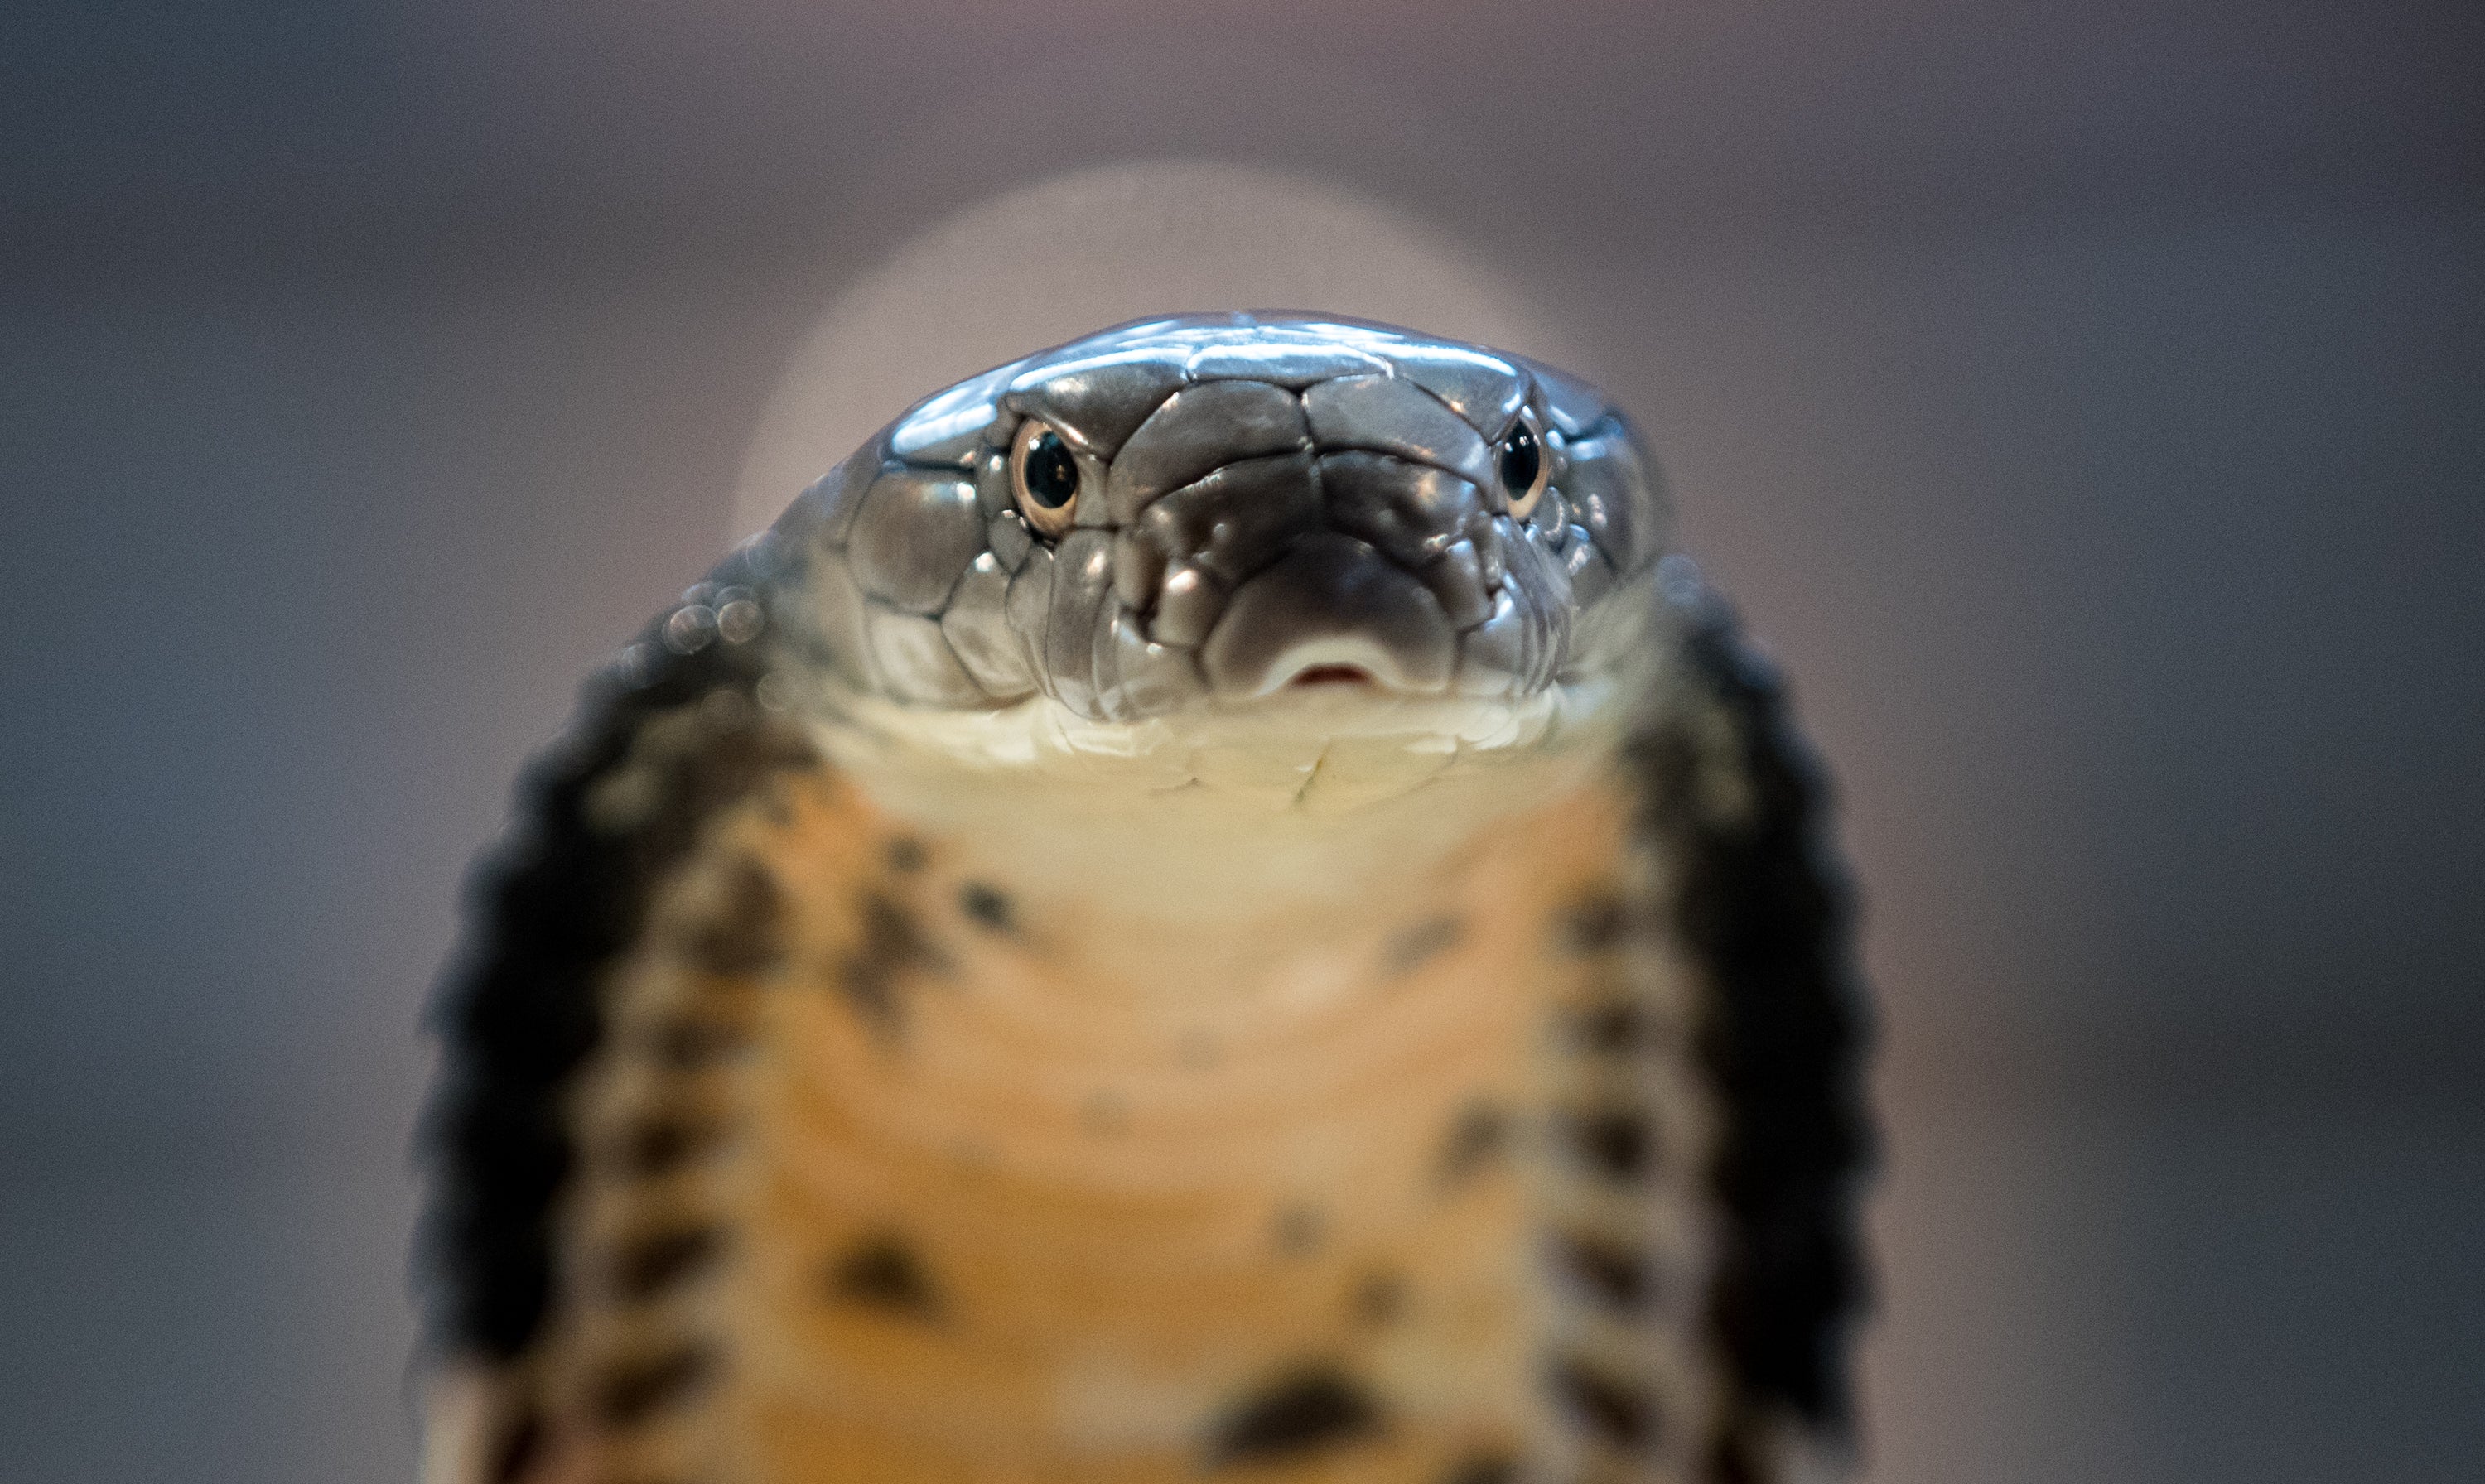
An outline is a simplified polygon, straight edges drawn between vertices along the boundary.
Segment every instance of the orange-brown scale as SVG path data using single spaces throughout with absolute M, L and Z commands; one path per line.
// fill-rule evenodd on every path
M 660 896 L 645 949 L 612 981 L 611 1036 L 576 1109 L 590 1150 L 663 1145 L 654 1172 L 608 1153 L 564 1215 L 564 1322 L 554 1342 L 555 1444 L 539 1478 L 747 1484 L 820 1480 L 1151 1484 L 1201 1476 L 1350 1483 L 1486 1478 L 1531 1448 L 1562 1406 L 1545 1210 L 1561 1208 L 1562 1108 L 1580 1100 L 1579 1060 L 1641 1012 L 1612 954 L 1626 808 L 1610 789 L 1590 788 L 1496 825 L 1397 899 L 1423 911 L 1275 917 L 1247 935 L 1262 952 L 1208 961 L 1195 984 L 1133 983 L 1074 921 L 1035 921 L 941 842 L 909 834 L 825 770 L 794 777 L 716 825 L 696 859 Z M 1627 1231 L 1603 1233 L 1606 1288 L 1644 1255 Z M 648 1130 L 704 1129 L 687 1155 Z M 1586 1201 L 1628 1212 L 1637 1199 L 1620 1188 Z

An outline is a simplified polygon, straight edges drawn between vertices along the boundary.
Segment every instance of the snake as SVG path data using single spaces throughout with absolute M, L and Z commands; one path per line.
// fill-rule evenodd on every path
M 1837 1477 L 1854 1459 L 1850 1339 L 1864 1302 L 1854 1210 L 1870 1152 L 1848 885 L 1829 843 L 1825 788 L 1772 666 L 1674 540 L 1673 499 L 1630 419 L 1590 383 L 1520 356 L 1329 313 L 1218 310 L 1124 323 L 977 374 L 908 407 L 624 645 L 521 786 L 512 825 L 476 873 L 468 937 L 443 991 L 425 1233 L 427 1478 L 459 1484 L 1157 1484 L 1176 1480 L 1443 1484 L 1752 1484 Z

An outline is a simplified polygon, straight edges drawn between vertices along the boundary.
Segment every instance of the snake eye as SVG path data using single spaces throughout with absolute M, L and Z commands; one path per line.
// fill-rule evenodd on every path
M 1515 519 L 1524 519 L 1538 504 L 1548 483 L 1549 466 L 1532 412 L 1523 410 L 1519 419 L 1497 446 L 1499 472 L 1510 501 L 1510 512 Z
M 1058 536 L 1072 526 L 1083 479 L 1079 463 L 1059 432 L 1040 419 L 1029 418 L 1021 426 L 1014 440 L 1010 462 L 1013 496 L 1021 512 L 1037 532 L 1048 537 Z

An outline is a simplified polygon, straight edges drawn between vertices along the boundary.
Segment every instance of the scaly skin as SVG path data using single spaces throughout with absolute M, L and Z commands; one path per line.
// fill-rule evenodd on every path
M 649 1481 L 1658 1480 L 1786 1478 L 1833 1455 L 1844 1418 L 1838 1339 L 1852 1302 L 1848 1197 L 1860 1146 L 1837 888 L 1816 858 L 1811 793 L 1761 676 L 1685 568 L 1660 568 L 1666 510 L 1625 424 L 1592 391 L 1528 363 L 1366 324 L 1222 314 L 1130 325 L 971 380 L 901 417 L 633 645 L 542 780 L 532 836 L 503 869 L 454 1020 L 439 1223 L 452 1385 L 433 1453 L 444 1478 Z M 1076 500 L 1032 500 L 1022 450 L 1054 436 Z

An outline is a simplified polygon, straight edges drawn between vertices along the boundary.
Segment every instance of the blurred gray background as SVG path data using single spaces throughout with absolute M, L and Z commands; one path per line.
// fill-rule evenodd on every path
M 404 1246 L 416 1198 L 404 1149 L 430 1055 L 417 1020 L 455 923 L 457 878 L 585 671 L 712 558 L 751 423 L 816 309 L 909 233 L 977 195 L 1089 161 L 1189 153 L 1317 173 L 1425 217 L 1529 281 L 1668 459 L 1691 545 L 1774 645 L 1843 783 L 1845 837 L 1866 884 L 1890 1155 L 1874 1206 L 1884 1309 L 1867 1350 L 1876 1480 L 2470 1480 L 2485 1453 L 2485 23 L 2474 5 L 1806 3 L 1371 7 L 1272 0 L 1212 20 L 1170 6 L 400 4 L 38 4 L 0 17 L 0 566 L 11 599 L 0 753 L 0 1478 L 326 1483 L 408 1478 Z

